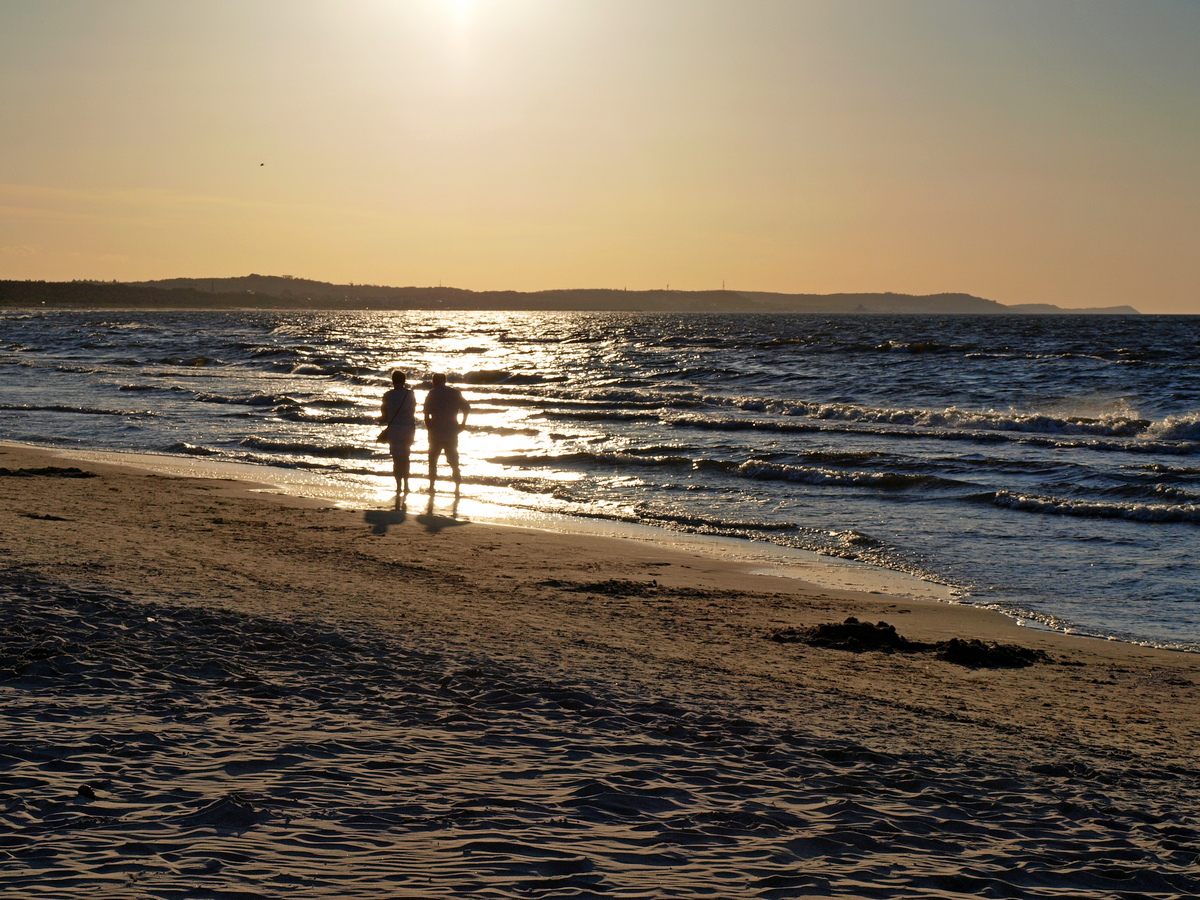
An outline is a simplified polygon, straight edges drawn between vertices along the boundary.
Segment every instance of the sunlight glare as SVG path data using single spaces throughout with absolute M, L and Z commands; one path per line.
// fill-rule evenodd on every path
M 445 0 L 456 22 L 460 24 L 464 23 L 469 17 L 475 0 Z

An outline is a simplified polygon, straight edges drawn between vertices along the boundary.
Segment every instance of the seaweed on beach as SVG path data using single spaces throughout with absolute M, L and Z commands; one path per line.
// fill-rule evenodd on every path
M 824 623 L 811 626 L 791 627 L 777 630 L 768 636 L 770 640 L 781 643 L 801 643 L 811 646 L 860 653 L 874 651 L 889 653 L 931 653 L 938 659 L 969 668 L 1021 668 L 1051 660 L 1045 652 L 1016 645 L 957 638 L 933 643 L 913 641 L 901 636 L 891 624 L 881 621 L 873 625 L 851 616 L 841 623 Z
M 641 582 L 624 579 L 609 579 L 602 581 L 581 583 L 553 579 L 539 582 L 539 586 L 580 593 L 590 593 L 615 597 L 650 596 L 659 592 L 661 588 L 656 581 Z
M 1017 645 L 986 642 L 976 639 L 967 640 L 954 638 L 936 644 L 935 656 L 939 659 L 969 668 L 1024 668 L 1040 662 L 1049 662 L 1050 658 L 1046 652 Z
M 913 642 L 899 635 L 894 626 L 882 621 L 874 625 L 862 622 L 852 616 L 841 623 L 826 623 L 778 630 L 771 635 L 772 640 L 782 643 L 804 643 L 811 646 L 845 650 L 858 653 L 872 651 L 913 653 L 930 649 L 930 645 Z
M 660 584 L 656 579 L 648 582 L 612 578 L 600 581 L 586 582 L 576 582 L 557 579 L 542 580 L 536 584 L 541 587 L 577 593 L 584 593 L 615 598 L 664 596 L 678 598 L 702 599 L 731 598 L 748 596 L 748 592 L 733 590 L 720 590 L 679 586 L 668 586 Z
M 98 477 L 96 473 L 83 470 L 76 467 L 65 467 L 45 466 L 47 467 L 25 468 L 13 469 L 0 467 L 0 477 L 54 477 L 77 478 L 89 478 Z

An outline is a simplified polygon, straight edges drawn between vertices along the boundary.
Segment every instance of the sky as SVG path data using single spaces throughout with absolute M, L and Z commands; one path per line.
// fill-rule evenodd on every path
M 929 293 L 964 291 L 1006 304 L 1051 303 L 1066 307 L 1130 305 L 1148 313 L 1200 313 L 1200 19 L 1200 3 L 1189 0 L 482 0 L 0 0 L 0 279 L 122 280 L 271 274 L 356 284 L 447 285 L 477 290 L 586 288 Z

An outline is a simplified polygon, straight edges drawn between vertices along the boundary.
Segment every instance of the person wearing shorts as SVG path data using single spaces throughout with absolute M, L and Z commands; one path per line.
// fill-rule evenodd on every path
M 444 453 L 451 470 L 457 494 L 461 481 L 458 451 L 458 435 L 465 425 L 471 408 L 459 389 L 446 385 L 446 375 L 439 373 L 432 376 L 433 386 L 427 395 L 424 406 L 424 419 L 428 434 L 429 454 L 429 493 L 434 494 L 438 459 Z

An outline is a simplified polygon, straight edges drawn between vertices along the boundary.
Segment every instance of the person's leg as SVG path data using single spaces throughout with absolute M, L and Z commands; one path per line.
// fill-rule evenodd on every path
M 410 446 L 405 445 L 393 447 L 393 468 L 397 486 L 397 493 L 407 493 L 409 489 L 410 461 Z
M 430 494 L 434 493 L 435 489 L 437 460 L 443 448 L 441 442 L 433 434 L 429 434 L 428 476 L 429 485 L 428 490 Z
M 457 439 L 446 441 L 445 450 L 447 461 L 450 466 L 456 487 L 460 485 L 461 481 L 457 443 Z

